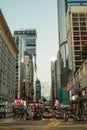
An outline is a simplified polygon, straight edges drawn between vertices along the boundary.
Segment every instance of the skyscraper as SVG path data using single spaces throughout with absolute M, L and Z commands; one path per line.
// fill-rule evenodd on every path
M 61 58 L 62 62 L 63 60 L 64 67 L 66 67 L 66 63 L 68 51 L 67 46 L 66 33 L 66 25 L 65 12 L 65 4 L 64 0 L 57 0 L 57 4 L 58 14 L 58 28 L 59 42 L 59 50 Z
M 60 72 L 58 71 L 59 74 L 57 74 L 59 78 L 60 77 L 59 85 L 61 85 L 58 87 L 65 86 L 66 86 L 66 82 L 62 82 L 65 80 L 68 81 L 62 76 L 66 74 L 65 70 L 68 70 L 68 63 L 67 65 L 68 61 L 67 63 L 68 59 L 67 61 L 68 57 L 68 48 L 66 36 L 66 26 L 65 11 L 65 0 L 57 0 L 58 15 L 58 28 L 59 42 L 59 57 L 60 61 L 59 59 L 60 63 L 59 62 L 60 66 Z
M 87 28 L 87 6 L 70 6 L 68 7 L 67 18 L 67 35 L 69 50 L 69 65 L 70 69 L 74 72 L 79 69 L 80 65 L 81 66 L 85 59 L 82 58 L 82 50 L 85 43 L 87 46 L 87 30 L 86 32 Z
M 66 30 L 67 22 L 66 18 L 67 12 L 69 6 L 75 6 L 77 8 L 79 6 L 83 6 L 83 7 L 87 6 L 87 0 L 57 0 L 58 14 L 58 27 L 59 41 L 59 45 L 60 55 L 64 65 L 65 68 L 67 64 L 66 61 L 68 57 L 67 57 L 69 52 L 67 51 L 69 50 L 68 47 L 67 42 L 67 38 L 68 32 Z
M 27 87 L 31 87 L 33 88 L 29 90 L 32 90 L 30 91 L 32 94 L 33 96 L 34 92 L 33 92 L 35 81 L 34 82 L 35 78 L 34 75 L 36 68 L 36 40 L 37 36 L 36 31 L 35 29 L 28 29 L 24 30 L 20 30 L 14 31 L 14 38 L 19 50 L 19 52 L 17 56 L 16 63 L 16 85 L 17 91 L 16 98 L 22 98 L 23 95 L 22 94 L 23 81 L 25 81 L 25 88 Z M 33 68 L 34 69 L 30 69 L 32 70 L 32 75 L 27 75 L 28 72 L 26 72 L 30 70 L 27 70 L 31 68 L 31 64 Z M 27 62 L 24 61 L 28 60 L 27 61 Z M 29 77 L 26 77 L 27 76 Z M 29 80 L 30 79 L 32 80 Z M 30 81 L 32 82 L 29 82 Z

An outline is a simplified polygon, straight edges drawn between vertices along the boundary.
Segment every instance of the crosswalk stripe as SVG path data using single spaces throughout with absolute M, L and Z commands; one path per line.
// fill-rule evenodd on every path
M 58 125 L 62 123 L 60 122 L 58 122 L 54 124 L 53 127 Z
M 48 127 L 56 123 L 54 122 L 52 122 L 44 126 L 47 127 Z
M 43 126 L 46 127 L 54 127 L 60 124 L 62 122 L 58 121 L 60 122 L 52 122 L 47 125 Z

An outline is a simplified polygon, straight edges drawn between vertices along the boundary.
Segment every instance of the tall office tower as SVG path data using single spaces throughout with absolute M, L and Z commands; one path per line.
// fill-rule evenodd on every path
M 63 76 L 67 74 L 65 73 L 69 73 L 68 66 L 68 59 L 67 61 L 68 57 L 68 46 L 66 36 L 66 25 L 65 10 L 65 0 L 57 0 L 58 15 L 58 28 L 59 42 L 59 57 L 60 61 L 59 59 L 60 69 L 59 68 L 60 72 L 58 71 L 60 78 L 59 85 L 60 85 L 59 89 L 62 85 L 63 87 L 66 86 L 66 83 L 68 79 L 68 76 L 66 81 L 66 78 Z
M 26 30 L 20 30 L 14 31 L 14 38 L 19 50 L 18 57 L 17 55 L 16 71 L 16 75 L 17 73 L 16 78 L 17 78 L 16 83 L 17 93 L 16 97 L 17 96 L 16 98 L 22 98 L 23 95 L 22 95 L 21 91 L 23 87 L 24 83 L 23 85 L 23 81 L 25 81 L 25 87 L 27 83 L 27 78 L 29 78 L 33 77 L 32 84 L 30 82 L 28 85 L 30 89 L 30 85 L 33 89 L 35 86 L 34 87 L 35 83 L 35 75 L 36 71 L 35 73 L 36 69 L 36 36 L 37 38 L 36 30 L 34 29 L 28 29 Z M 32 72 L 32 74 L 30 75 L 31 76 L 26 78 L 26 76 L 27 72 L 25 72 L 29 69 L 26 69 L 28 65 L 28 62 L 26 65 L 24 62 L 25 59 L 23 59 L 27 57 L 25 56 L 29 56 L 29 59 L 31 56 L 32 61 L 31 63 L 33 67 Z M 24 71 L 21 70 L 23 70 L 22 67 L 23 66 L 25 66 L 25 67 Z M 31 98 L 33 96 L 34 92 L 30 92 L 32 93 L 32 94 Z
M 87 0 L 65 0 L 65 12 L 67 13 L 68 6 L 87 6 Z
M 52 104 L 54 100 L 57 99 L 57 94 L 56 96 L 57 92 L 57 61 L 55 60 L 56 61 L 51 61 L 51 98 Z
M 77 6 L 82 5 L 83 6 L 87 6 L 87 0 L 57 0 L 58 14 L 58 27 L 59 41 L 59 47 L 61 58 L 62 59 L 64 63 L 64 67 L 66 67 L 66 64 L 68 63 L 66 63 L 68 52 L 67 40 L 66 35 L 66 18 L 65 18 L 67 11 L 67 9 L 69 5 L 73 6 Z
M 65 20 L 66 22 L 65 17 L 65 4 L 64 0 L 57 0 L 57 4 L 58 14 L 58 28 L 59 42 L 59 50 L 61 58 L 62 62 L 63 60 L 64 67 L 66 67 L 66 63 L 68 51 L 67 47 L 66 34 L 66 24 Z
M 15 44 L 11 33 L 7 24 L 1 11 L 0 9 L 0 102 L 6 102 L 10 103 L 14 102 L 15 96 L 15 72 L 16 60 L 16 56 L 18 52 L 17 46 Z
M 24 71 L 25 69 L 24 74 L 24 79 L 27 79 L 25 80 L 24 81 L 25 87 L 24 85 L 23 92 L 24 92 L 23 97 L 27 102 L 28 104 L 28 101 L 32 99 L 33 101 L 33 90 L 34 92 L 33 83 L 33 63 L 32 56 L 30 55 L 24 55 L 24 64 L 25 66 Z
M 85 59 L 82 58 L 82 53 L 84 44 L 86 44 L 87 46 L 87 6 L 70 6 L 68 7 L 67 16 L 67 36 L 69 48 L 69 66 L 73 71 L 74 72 L 81 66 Z

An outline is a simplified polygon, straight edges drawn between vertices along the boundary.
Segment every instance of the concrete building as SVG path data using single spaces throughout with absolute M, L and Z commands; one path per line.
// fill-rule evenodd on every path
M 15 44 L 11 33 L 7 24 L 7 22 L 6 22 L 1 10 L 0 11 L 0 102 L 4 102 L 6 101 L 11 103 L 14 102 L 15 96 L 15 86 L 16 88 L 15 83 L 16 77 L 15 72 L 16 60 L 16 56 L 18 52 L 17 46 Z
M 80 66 L 81 66 L 85 59 L 82 58 L 82 51 L 84 44 L 87 44 L 87 36 L 86 38 L 87 32 L 86 33 L 87 23 L 86 21 L 87 17 L 87 6 L 70 6 L 68 7 L 67 16 L 67 37 L 69 52 L 69 67 L 73 72 L 73 73 L 78 70 Z
M 76 72 L 77 73 L 73 73 L 75 74 L 70 78 L 68 85 L 67 83 L 67 91 L 69 91 L 70 97 L 70 104 L 73 112 L 76 112 L 79 108 L 81 111 L 81 112 L 85 113 L 87 117 L 87 110 L 86 112 L 87 108 L 87 60 L 84 61 L 84 62 Z M 80 105 L 79 103 L 80 100 Z
M 64 68 L 67 66 L 67 62 L 65 61 L 67 61 L 69 52 L 68 52 L 67 37 L 68 33 L 66 33 L 66 27 L 67 21 L 66 23 L 67 20 L 66 19 L 67 11 L 69 6 L 73 6 L 77 7 L 81 5 L 81 6 L 85 7 L 83 6 L 87 6 L 87 0 L 57 0 L 58 14 L 58 28 L 59 42 L 59 49 L 62 62 L 63 60 Z
M 34 90 L 33 85 L 34 87 L 33 82 L 33 78 L 34 80 L 33 73 L 33 63 L 32 56 L 30 55 L 25 55 L 24 58 L 25 70 L 24 68 L 25 72 L 24 70 L 25 75 L 24 80 L 25 78 L 25 96 L 24 94 L 25 98 L 25 99 L 27 102 L 32 99 L 33 101 Z
M 29 83 L 27 87 L 31 88 L 30 87 L 30 85 L 32 90 L 31 94 L 32 92 L 32 96 L 29 97 L 34 98 L 34 93 L 33 91 L 35 87 L 35 83 L 36 77 L 35 78 L 36 68 L 37 70 L 36 65 L 36 42 L 37 34 L 35 29 L 27 29 L 25 30 L 20 30 L 14 31 L 14 38 L 19 50 L 19 52 L 17 56 L 17 61 L 16 66 L 17 64 L 16 69 L 17 67 L 16 72 L 17 76 L 16 74 L 17 79 L 16 82 L 18 84 L 16 84 L 18 94 L 17 92 L 17 98 L 24 98 L 21 96 L 23 96 L 21 91 L 23 87 L 23 82 L 24 80 L 29 82 L 32 82 L 30 83 Z M 28 66 L 29 64 L 27 61 L 27 64 L 24 62 L 27 60 L 27 58 L 30 63 L 32 65 Z M 27 75 L 30 70 L 30 66 L 32 66 L 31 72 L 28 74 L 30 74 L 32 75 Z M 23 70 L 22 66 L 26 66 L 24 68 L 24 72 L 21 70 Z M 31 81 L 28 81 L 29 80 L 31 79 Z M 30 58 L 28 59 L 28 56 Z M 31 73 L 32 71 L 32 74 Z M 26 77 L 27 76 L 29 77 Z M 27 85 L 27 82 L 26 83 Z

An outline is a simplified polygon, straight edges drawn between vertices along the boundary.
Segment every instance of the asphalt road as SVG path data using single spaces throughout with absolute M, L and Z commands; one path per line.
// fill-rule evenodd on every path
M 27 120 L 14 120 L 11 118 L 7 118 L 5 119 L 0 119 L 0 130 L 87 130 L 87 122 L 74 122 L 70 120 L 67 122 L 62 121 L 64 120 L 59 120 L 49 119 L 37 120 L 33 121 L 29 120 L 25 121 Z

